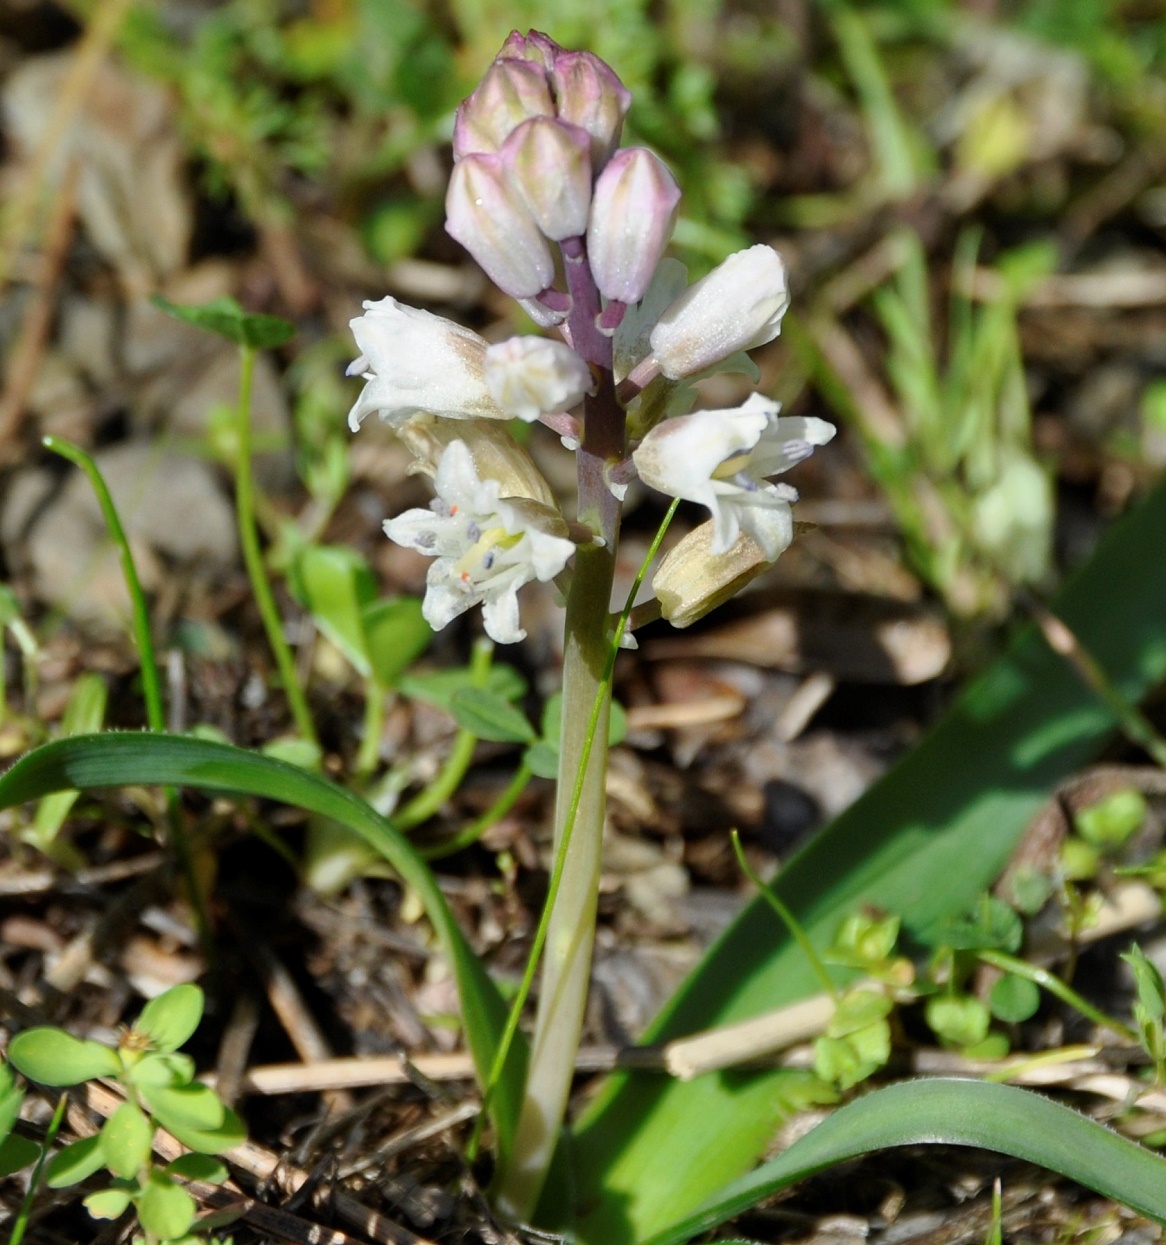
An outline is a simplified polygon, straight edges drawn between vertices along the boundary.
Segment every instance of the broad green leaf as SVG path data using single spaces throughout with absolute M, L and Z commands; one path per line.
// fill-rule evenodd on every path
M 290 322 L 271 315 L 246 313 L 233 298 L 225 297 L 197 306 L 175 304 L 156 294 L 151 300 L 154 305 L 168 314 L 204 330 L 221 336 L 239 345 L 259 349 L 273 348 L 284 344 L 294 336 L 295 328 Z
M 476 677 L 467 666 L 459 669 L 438 671 L 419 675 L 409 675 L 402 678 L 398 685 L 400 692 L 412 698 L 424 701 L 452 713 L 451 700 L 457 692 L 474 687 Z M 485 680 L 484 689 L 507 701 L 517 701 L 526 694 L 527 682 L 518 671 L 506 664 L 492 664 Z
M 845 1106 L 792 1145 L 782 1155 L 722 1189 L 693 1211 L 643 1240 L 640 1245 L 681 1245 L 792 1184 L 844 1161 L 884 1148 L 925 1143 L 965 1145 L 988 1149 L 1041 1165 L 1126 1205 L 1161 1224 L 1166 1224 L 1166 1160 L 1096 1123 L 1037 1094 L 1012 1087 L 972 1081 L 935 1079 L 906 1082 L 866 1095 Z
M 111 1188 L 91 1194 L 83 1199 L 83 1203 L 91 1217 L 96 1219 L 115 1220 L 125 1213 L 132 1201 L 130 1192 L 123 1188 Z
M 134 1103 L 125 1102 L 107 1119 L 100 1133 L 102 1153 L 107 1167 L 115 1175 L 127 1179 L 135 1178 L 150 1161 L 155 1127 Z
M 105 1162 L 100 1133 L 68 1145 L 52 1158 L 46 1172 L 46 1184 L 51 1188 L 71 1187 L 103 1168 Z
M 376 598 L 376 583 L 365 558 L 357 550 L 342 546 L 309 545 L 301 551 L 292 564 L 289 582 L 300 603 L 308 610 L 319 629 L 344 655 L 362 676 L 367 677 L 372 673 L 362 613 Z
M 163 1173 L 154 1172 L 136 1203 L 140 1223 L 147 1232 L 164 1241 L 179 1237 L 186 1233 L 193 1224 L 198 1208 L 191 1195 Z
M 374 847 L 419 896 L 449 959 L 457 982 L 466 1034 L 481 1079 L 486 1079 L 506 1016 L 506 1006 L 493 982 L 469 947 L 450 910 L 433 873 L 405 837 L 358 796 L 320 777 L 282 762 L 214 742 L 160 734 L 114 733 L 56 741 L 32 752 L 15 764 L 0 780 L 0 807 L 9 807 L 63 788 L 87 789 L 128 785 L 183 785 L 220 795 L 253 796 L 276 800 L 337 821 Z M 512 1052 L 496 1097 L 496 1120 L 504 1150 L 512 1135 L 524 1074 L 526 1051 L 522 1044 Z
M 461 689 L 450 698 L 450 709 L 459 726 L 479 738 L 493 742 L 530 743 L 535 737 L 535 732 L 522 711 L 492 691 L 470 687 Z
M 121 1062 L 115 1050 L 94 1041 L 79 1039 L 55 1027 L 37 1027 L 18 1034 L 9 1045 L 8 1058 L 12 1065 L 30 1079 L 49 1086 L 71 1086 L 96 1077 L 117 1076 L 121 1070 Z
M 817 947 L 828 948 L 843 921 L 866 904 L 902 915 L 905 950 L 934 937 L 949 914 L 968 909 L 995 881 L 1024 829 L 1056 784 L 1098 754 L 1116 726 L 1113 714 L 1031 627 L 1025 627 L 1006 653 L 966 690 L 916 749 L 790 860 L 773 885 Z M 710 1075 L 682 1083 L 639 1072 L 617 1072 L 600 1091 L 571 1135 L 569 1169 L 564 1148 L 538 1211 L 539 1226 L 568 1227 L 585 1245 L 629 1245 L 657 1233 L 756 1163 L 786 1115 L 788 1072 L 766 1070 Z M 1053 611 L 1071 628 L 1122 696 L 1135 702 L 1166 677 L 1166 561 L 1160 554 L 1166 523 L 1166 484 L 1161 484 L 1109 532 L 1091 559 L 1052 602 Z M 804 956 L 765 903 L 755 900 L 721 937 L 643 1038 L 654 1043 L 755 1016 L 820 989 Z
M 29 1139 L 18 1135 L 9 1135 L 0 1140 L 0 1178 L 4 1178 L 29 1166 L 38 1160 L 41 1148 Z
M 178 1157 L 167 1165 L 165 1170 L 168 1174 L 186 1179 L 201 1181 L 205 1183 L 220 1184 L 228 1178 L 229 1170 L 222 1161 L 207 1154 L 199 1153 L 189 1153 Z
M 79 794 L 75 791 L 54 793 L 40 802 L 31 824 L 22 837 L 31 844 L 52 857 L 66 867 L 78 867 L 82 862 L 76 851 L 67 845 L 57 844 L 56 840 Z M 99 731 L 103 725 L 108 697 L 108 690 L 104 679 L 98 673 L 83 674 L 76 682 L 61 722 L 61 734 L 69 736 Z
M 147 1003 L 133 1027 L 136 1031 L 150 1038 L 156 1050 L 164 1052 L 174 1052 L 194 1034 L 202 1018 L 205 1002 L 203 992 L 197 985 L 186 983 L 171 988 Z
M 367 648 L 374 676 L 385 686 L 395 686 L 403 672 L 427 649 L 433 638 L 434 632 L 422 615 L 422 602 L 416 598 L 406 596 L 375 601 L 364 609 L 362 616 Z

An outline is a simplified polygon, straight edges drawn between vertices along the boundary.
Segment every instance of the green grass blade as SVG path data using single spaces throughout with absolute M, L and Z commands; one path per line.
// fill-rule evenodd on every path
M 801 1179 L 859 1155 L 886 1148 L 923 1143 L 973 1146 L 1011 1155 L 1057 1172 L 1166 1225 L 1166 1160 L 1077 1113 L 1035 1093 L 1007 1086 L 965 1080 L 935 1079 L 898 1084 L 869 1094 L 842 1108 L 779 1156 L 726 1188 L 688 1216 L 643 1241 L 640 1245 L 680 1245 Z
M 193 788 L 212 793 L 273 799 L 335 820 L 362 838 L 384 857 L 404 881 L 418 893 L 450 961 L 457 980 L 468 1040 L 483 1083 L 508 1012 L 495 986 L 465 940 L 430 869 L 404 836 L 360 798 L 313 773 L 274 759 L 218 743 L 177 736 L 128 733 L 70 737 L 44 746 L 21 759 L 0 779 L 0 809 L 35 800 L 53 792 L 137 785 L 164 785 Z M 495 1119 L 504 1150 L 516 1117 L 524 1074 L 525 1048 L 513 1053 L 497 1091 Z
M 1113 729 L 1113 715 L 1029 626 L 1005 655 L 969 688 L 919 747 L 794 858 L 775 882 L 777 892 L 818 947 L 826 946 L 843 918 L 867 901 L 901 915 L 908 934 L 923 936 L 993 882 L 1028 822 L 1055 784 L 1095 756 Z M 539 1210 L 539 1223 L 575 1231 L 590 1245 L 623 1245 L 652 1236 L 744 1172 L 760 1157 L 787 1112 L 781 1103 L 790 1075 L 779 1071 L 714 1073 L 684 1084 L 642 1072 L 617 1074 L 599 1094 L 571 1140 L 569 1176 L 565 1156 Z M 1053 604 L 1124 696 L 1136 701 L 1166 676 L 1166 561 L 1159 552 L 1166 525 L 1166 484 L 1161 484 L 1110 533 Z M 816 991 L 811 967 L 764 903 L 754 902 L 714 946 L 645 1038 L 657 1042 L 756 1015 Z

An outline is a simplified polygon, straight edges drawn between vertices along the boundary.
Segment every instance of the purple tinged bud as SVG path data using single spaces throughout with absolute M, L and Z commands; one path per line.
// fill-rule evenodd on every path
M 591 272 L 600 291 L 607 299 L 632 304 L 642 299 L 670 238 L 681 193 L 675 179 L 660 159 L 646 148 L 626 148 L 615 154 L 596 181 L 586 241 Z
M 518 30 L 513 30 L 505 41 L 497 58 L 512 58 L 541 64 L 547 70 L 551 69 L 556 57 L 562 54 L 564 50 L 557 42 L 542 32 L 532 30 L 523 36 Z
M 492 280 L 505 292 L 516 298 L 532 298 L 551 286 L 554 276 L 554 261 L 549 245 L 509 177 L 500 156 L 476 153 L 468 156 L 454 166 L 446 198 L 447 232 L 465 247 Z
M 507 138 L 500 152 L 502 162 L 543 234 L 555 241 L 581 236 L 586 230 L 591 200 L 592 185 L 589 135 L 584 130 L 565 122 L 537 116 L 524 122 Z
M 582 128 L 592 137 L 592 164 L 596 170 L 603 167 L 618 145 L 623 122 L 631 103 L 631 94 L 608 65 L 589 51 L 569 51 L 556 56 L 550 74 L 559 118 Z
M 555 108 L 543 63 L 509 58 L 498 58 L 491 64 L 478 87 L 457 109 L 453 139 L 453 149 L 455 162 L 471 154 L 497 152 L 509 134 L 522 122 L 533 116 L 555 116 Z

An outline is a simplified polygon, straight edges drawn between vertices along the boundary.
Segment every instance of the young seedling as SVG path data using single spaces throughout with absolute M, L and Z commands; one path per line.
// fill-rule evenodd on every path
M 203 1013 L 203 993 L 196 985 L 179 985 L 148 1003 L 133 1026 L 124 1031 L 115 1047 L 75 1037 L 56 1027 L 36 1027 L 14 1036 L 7 1051 L 12 1065 L 32 1081 L 52 1087 L 71 1087 L 99 1077 L 117 1081 L 127 1097 L 96 1134 L 67 1145 L 53 1157 L 46 1170 L 46 1183 L 53 1188 L 68 1188 L 104 1170 L 113 1178 L 107 1187 L 85 1197 L 85 1205 L 95 1219 L 116 1219 L 132 1206 L 148 1245 L 191 1245 L 198 1207 L 181 1183 L 188 1178 L 215 1184 L 227 1178 L 227 1168 L 216 1156 L 246 1139 L 241 1120 L 207 1087 L 196 1082 L 194 1061 L 178 1052 L 196 1030 Z M 167 1163 L 157 1164 L 152 1150 L 157 1128 L 165 1128 L 192 1152 Z

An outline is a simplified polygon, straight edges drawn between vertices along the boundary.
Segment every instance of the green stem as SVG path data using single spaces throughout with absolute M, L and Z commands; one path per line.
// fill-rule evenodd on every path
M 140 660 L 143 695 L 149 729 L 155 732 L 165 731 L 165 723 L 157 661 L 152 639 L 149 615 L 144 593 L 130 546 L 113 500 L 102 475 L 92 457 L 77 445 L 54 436 L 45 436 L 42 443 L 46 448 L 70 461 L 83 470 L 94 490 L 109 533 L 117 549 L 131 602 L 133 633 Z
M 240 345 L 241 366 L 236 424 L 237 445 L 236 478 L 236 500 L 238 527 L 244 561 L 256 601 L 298 733 L 319 751 L 319 743 L 311 713 L 297 677 L 294 659 L 283 632 L 283 625 L 266 575 L 256 521 L 256 498 L 252 466 L 251 393 L 256 351 L 253 347 Z
M 164 732 L 166 727 L 158 665 L 152 635 L 148 608 L 130 545 L 115 504 L 100 470 L 92 457 L 79 446 L 53 436 L 45 436 L 42 442 L 47 449 L 65 458 L 83 470 L 94 490 L 110 536 L 117 549 L 131 602 L 133 634 L 139 655 L 143 694 L 149 729 L 156 733 Z M 202 948 L 209 963 L 214 959 L 210 919 L 203 892 L 194 867 L 192 851 L 184 829 L 176 789 L 168 786 L 166 793 L 169 838 L 190 898 Z
M 39 1189 L 45 1165 L 61 1125 L 67 1105 L 67 1094 L 62 1094 L 51 1118 L 40 1154 L 36 1163 L 18 1213 L 15 1219 L 9 1245 L 21 1245 L 31 1215 L 32 1207 Z
M 379 751 L 385 716 L 384 708 L 387 691 L 376 678 L 370 678 L 367 683 L 364 721 L 361 743 L 354 764 L 355 776 L 366 779 L 374 772 L 379 756 Z
M 608 639 L 606 605 L 610 597 L 614 544 L 580 549 L 568 601 L 561 742 L 556 806 L 555 857 L 549 889 L 520 990 L 512 1006 L 487 1087 L 486 1106 L 505 1062 L 544 947 L 548 946 L 524 1100 L 515 1137 L 514 1152 L 499 1181 L 497 1204 L 506 1214 L 528 1222 L 543 1185 L 565 1113 L 581 1033 L 590 976 L 604 819 L 608 726 L 615 661 L 637 594 L 655 557 L 679 502 L 672 502 L 634 581 L 613 637 Z
M 747 860 L 738 833 L 735 829 L 730 832 L 732 846 L 741 870 L 757 889 L 764 900 L 772 909 L 798 944 L 827 995 L 837 1002 L 840 993 L 831 979 L 824 963 L 803 928 L 797 921 L 792 912 L 771 887 L 766 885 Z
M 510 782 L 491 806 L 476 819 L 450 838 L 428 847 L 420 847 L 420 854 L 427 860 L 443 859 L 473 844 L 492 826 L 508 813 L 525 790 L 532 776 L 531 770 L 521 764 Z
M 999 951 L 981 949 L 975 953 L 981 962 L 1026 979 L 1043 988 L 1093 1022 L 1116 1033 L 1131 1044 L 1136 1045 L 1140 1042 L 1139 1036 L 1133 1029 L 1112 1017 L 1093 1005 L 1054 974 L 1040 967 Z
M 391 818 L 398 830 L 406 831 L 420 825 L 434 815 L 457 790 L 471 765 L 478 738 L 473 732 L 463 728 L 458 733 L 441 771 L 430 785 L 423 790 Z M 489 640 L 480 640 L 474 647 L 470 665 L 470 686 L 478 688 L 485 687 L 492 661 L 493 645 Z

